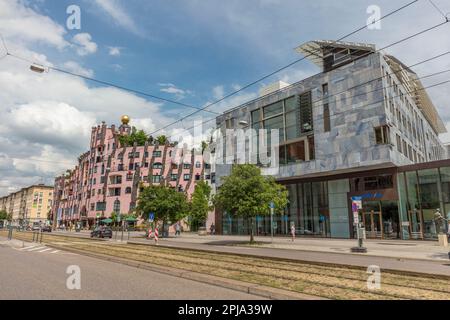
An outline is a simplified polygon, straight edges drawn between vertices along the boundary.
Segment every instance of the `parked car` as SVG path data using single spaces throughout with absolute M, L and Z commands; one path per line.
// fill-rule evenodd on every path
M 52 227 L 50 226 L 43 226 L 41 230 L 43 232 L 52 232 Z
M 32 226 L 28 226 L 26 227 L 26 231 L 40 231 L 41 228 L 39 224 L 33 224 Z
M 112 229 L 108 227 L 107 227 L 99 226 L 101 227 L 96 227 L 91 233 L 91 238 L 107 238 L 111 239 L 113 234 Z

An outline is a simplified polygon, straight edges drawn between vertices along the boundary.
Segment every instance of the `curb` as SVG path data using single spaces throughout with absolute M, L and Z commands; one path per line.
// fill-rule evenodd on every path
M 299 293 L 292 291 L 275 288 L 232 279 L 229 279 L 212 275 L 207 275 L 195 272 L 178 269 L 170 267 L 164 267 L 136 261 L 128 260 L 123 258 L 108 256 L 103 254 L 87 252 L 67 247 L 50 244 L 45 244 L 49 247 L 55 248 L 89 257 L 94 258 L 138 268 L 186 279 L 237 291 L 259 296 L 265 298 L 272 300 L 328 300 L 326 298 Z

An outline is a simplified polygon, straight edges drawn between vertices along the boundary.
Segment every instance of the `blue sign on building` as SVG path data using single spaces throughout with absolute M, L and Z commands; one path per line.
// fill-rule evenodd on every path
M 358 196 L 353 196 L 351 199 L 354 201 L 358 201 L 370 199 L 380 199 L 384 196 L 382 194 L 378 193 L 368 193 Z

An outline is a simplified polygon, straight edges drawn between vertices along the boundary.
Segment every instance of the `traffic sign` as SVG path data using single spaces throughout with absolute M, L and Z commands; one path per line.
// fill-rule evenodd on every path
M 270 204 L 270 208 L 273 209 L 275 208 L 275 206 L 274 202 L 271 202 Z
M 155 215 L 152 211 L 149 215 L 149 219 L 150 221 L 154 221 L 154 215 Z

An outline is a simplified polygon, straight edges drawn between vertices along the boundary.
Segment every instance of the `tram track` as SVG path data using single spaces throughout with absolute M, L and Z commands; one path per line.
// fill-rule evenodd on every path
M 130 244 L 116 244 L 111 242 L 94 240 L 87 238 L 45 234 L 44 239 L 45 243 L 62 248 L 67 247 L 78 251 L 111 256 L 139 262 L 197 272 L 279 288 L 316 296 L 334 299 L 438 299 L 447 300 L 450 296 L 450 278 L 441 279 L 426 275 L 403 275 L 387 271 L 381 273 L 381 288 L 377 290 L 367 290 L 367 279 L 368 275 L 365 270 L 338 265 L 320 265 L 312 263 L 289 261 L 267 258 L 252 257 L 225 253 L 202 252 L 202 251 Z M 25 241 L 31 241 L 32 233 L 15 232 L 14 238 Z

